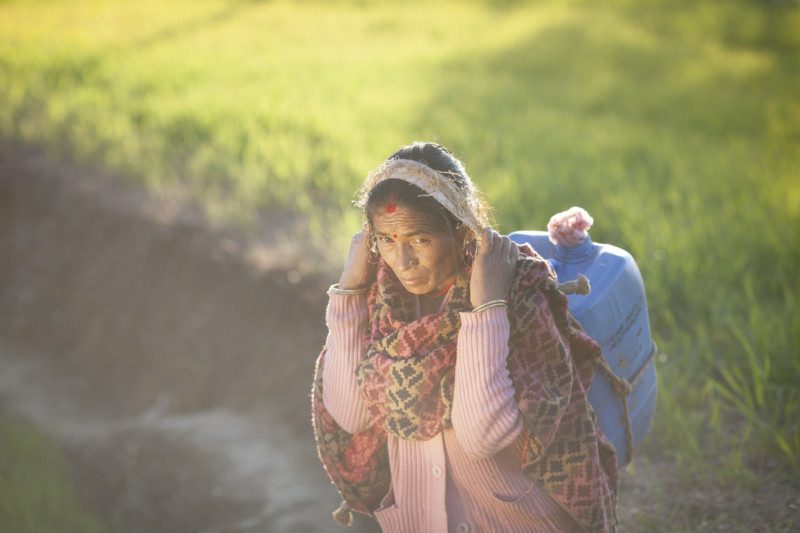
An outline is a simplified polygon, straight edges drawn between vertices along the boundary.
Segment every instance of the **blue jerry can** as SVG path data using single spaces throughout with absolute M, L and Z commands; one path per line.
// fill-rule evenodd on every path
M 589 392 L 589 399 L 597 415 L 602 430 L 615 447 L 620 468 L 629 462 L 632 451 L 628 449 L 626 410 L 630 421 L 631 440 L 635 449 L 651 428 L 656 406 L 657 386 L 654 358 L 656 348 L 651 336 L 644 287 L 640 272 L 632 256 L 620 248 L 605 244 L 594 244 L 589 237 L 574 247 L 556 246 L 549 241 L 547 231 L 519 231 L 510 234 L 510 238 L 519 244 L 528 243 L 552 265 L 561 283 L 576 279 L 580 273 L 587 277 L 592 291 L 587 295 L 572 294 L 568 296 L 570 310 L 586 331 L 601 345 L 604 357 L 612 372 L 632 385 L 630 394 L 617 394 L 610 378 L 598 367 Z

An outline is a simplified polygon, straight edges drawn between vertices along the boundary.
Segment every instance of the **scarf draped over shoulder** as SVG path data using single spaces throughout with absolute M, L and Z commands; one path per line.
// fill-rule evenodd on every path
M 518 260 L 508 302 L 510 329 L 508 368 L 515 391 L 515 399 L 525 426 L 524 455 L 521 459 L 523 473 L 546 489 L 589 531 L 613 531 L 615 524 L 617 471 L 615 450 L 601 432 L 587 395 L 596 363 L 601 355 L 600 346 L 586 334 L 568 311 L 566 296 L 560 291 L 550 265 L 528 246 L 523 246 L 524 257 Z M 417 318 L 414 297 L 403 289 L 388 266 L 381 262 L 376 279 L 368 291 L 369 335 L 364 340 L 364 356 L 356 370 L 359 392 L 371 416 L 371 426 L 361 433 L 349 434 L 339 427 L 322 403 L 322 373 L 326 349 L 318 357 L 312 394 L 313 425 L 320 459 L 344 500 L 340 513 L 351 510 L 371 515 L 389 489 L 391 483 L 386 442 L 389 433 L 401 439 L 428 440 L 450 425 L 460 312 L 470 311 L 469 270 L 460 271 L 441 312 Z

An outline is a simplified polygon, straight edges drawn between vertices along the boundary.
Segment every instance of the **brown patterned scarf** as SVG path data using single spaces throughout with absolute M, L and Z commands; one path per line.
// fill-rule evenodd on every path
M 559 289 L 549 265 L 527 246 L 522 248 L 528 256 L 518 262 L 508 307 L 511 330 L 507 365 L 515 388 L 518 407 L 525 423 L 527 437 L 522 465 L 525 474 L 542 485 L 590 531 L 611 531 L 615 528 L 616 452 L 600 431 L 586 394 L 600 353 L 599 345 L 585 333 L 567 310 L 567 298 Z M 427 440 L 450 425 L 457 337 L 460 325 L 459 312 L 470 310 L 468 271 L 459 274 L 442 312 L 415 319 L 415 298 L 404 290 L 386 264 L 381 263 L 376 280 L 369 292 L 370 335 L 366 342 L 366 355 L 356 370 L 360 391 L 373 421 L 366 431 L 351 435 L 338 426 L 322 404 L 322 371 L 325 349 L 318 358 L 312 398 L 313 422 L 320 459 L 345 500 L 336 520 L 346 521 L 349 509 L 371 515 L 389 489 L 390 478 L 386 445 L 387 432 L 404 439 Z

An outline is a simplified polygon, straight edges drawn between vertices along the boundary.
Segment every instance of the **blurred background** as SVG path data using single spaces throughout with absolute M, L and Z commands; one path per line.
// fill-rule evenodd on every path
M 238 0 L 39 1 L 3 0 L 0 11 L 0 530 L 20 532 L 163 531 L 331 531 L 338 499 L 315 455 L 308 398 L 315 358 L 324 340 L 325 288 L 337 279 L 350 237 L 360 222 L 352 198 L 364 175 L 402 144 L 431 139 L 452 148 L 487 197 L 501 230 L 543 229 L 551 214 L 579 204 L 594 216 L 593 240 L 623 247 L 636 258 L 646 285 L 653 333 L 658 346 L 659 398 L 654 428 L 621 478 L 619 513 L 622 531 L 787 531 L 800 529 L 800 6 L 791 0 L 504 1 Z M 362 518 L 355 530 L 374 530 Z

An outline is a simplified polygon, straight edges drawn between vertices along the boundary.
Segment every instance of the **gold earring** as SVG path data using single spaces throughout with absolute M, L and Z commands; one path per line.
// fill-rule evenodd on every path
M 471 266 L 474 259 L 476 247 L 476 239 L 465 239 L 462 245 L 462 259 L 466 267 L 467 266 Z
M 373 236 L 371 239 L 371 245 L 369 251 L 369 260 L 371 264 L 377 264 L 379 260 L 379 253 L 377 247 L 377 239 Z

